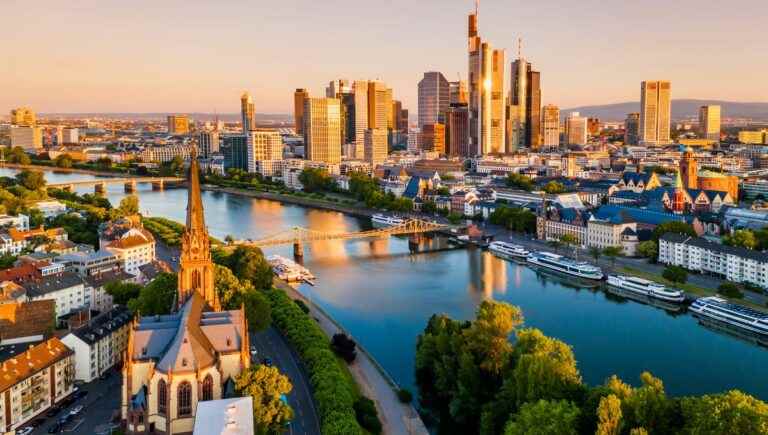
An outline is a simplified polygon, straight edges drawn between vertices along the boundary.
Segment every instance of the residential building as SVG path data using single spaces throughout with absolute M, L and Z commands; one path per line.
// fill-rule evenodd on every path
M 62 144 L 79 144 L 79 128 L 72 128 L 64 127 L 62 131 Z
M 66 270 L 74 272 L 83 277 L 97 276 L 108 273 L 120 271 L 122 268 L 120 255 L 107 249 L 102 249 L 97 251 L 79 251 L 60 255 L 56 258 L 56 262 L 63 264 Z
M 595 137 L 599 136 L 601 128 L 601 124 L 599 118 L 589 117 L 587 120 L 587 129 L 589 137 Z
M 29 216 L 24 214 L 20 214 L 13 216 L 2 214 L 0 217 L 0 227 L 8 228 L 13 227 L 21 231 L 27 231 L 30 229 L 29 224 Z
M 449 82 L 445 78 L 441 72 L 425 72 L 422 79 L 418 82 L 418 126 L 423 129 L 424 125 L 440 123 L 445 123 L 445 114 L 449 108 L 450 96 Z
M 65 345 L 57 338 L 53 337 L 41 343 L 14 354 L 10 349 L 0 350 L 0 370 L 3 374 L 0 378 L 0 429 L 5 433 L 12 433 L 46 411 L 52 406 L 57 404 L 72 393 L 74 385 L 74 352 Z
M 309 99 L 309 94 L 307 90 L 303 88 L 297 88 L 294 93 L 294 119 L 296 134 L 304 137 L 304 112 L 305 100 Z
M 199 403 L 195 420 L 193 431 L 193 435 L 225 434 L 254 435 L 253 400 L 252 396 L 246 396 L 240 397 L 216 400 L 211 400 Z
M 471 157 L 473 154 L 470 146 L 469 127 L 469 113 L 467 104 L 463 103 L 456 103 L 451 105 L 446 114 L 446 148 L 445 153 L 450 156 Z
M 95 380 L 110 369 L 117 366 L 122 362 L 123 356 L 128 344 L 128 333 L 131 325 L 132 315 L 126 307 L 118 306 L 101 314 L 65 335 L 61 340 L 64 344 L 74 351 L 75 370 L 74 375 L 76 380 L 87 382 Z
M 305 102 L 304 112 L 306 157 L 309 160 L 338 164 L 341 160 L 341 116 L 340 100 L 335 98 L 307 98 Z M 386 125 L 386 118 L 382 117 L 381 121 Z
M 201 155 L 205 158 L 209 158 L 212 154 L 220 152 L 220 139 L 218 131 L 204 131 L 199 134 L 198 139 L 198 148 Z
M 624 122 L 624 127 L 625 131 L 624 138 L 624 145 L 639 145 L 640 138 L 639 133 L 640 117 L 640 113 L 629 113 L 626 118 Z
M 640 143 L 644 145 L 656 146 L 663 145 L 670 143 L 671 116 L 671 83 L 668 81 L 643 81 L 641 84 L 641 109 L 639 123 Z
M 415 128 L 408 131 L 407 147 L 407 151 L 411 153 L 418 153 L 421 148 L 420 143 L 421 129 Z
M 130 217 L 106 224 L 99 229 L 99 242 L 100 250 L 107 250 L 119 256 L 123 264 L 124 270 L 135 277 L 139 276 L 139 267 L 155 260 L 155 251 L 156 243 L 152 234 L 142 226 L 137 217 Z
M 10 110 L 10 124 L 13 126 L 17 126 L 32 127 L 36 126 L 36 116 L 35 112 L 31 109 L 27 107 L 21 107 Z
M 608 247 L 621 247 L 624 255 L 631 256 L 635 254 L 636 245 L 632 243 L 625 243 L 624 240 L 626 235 L 636 235 L 637 227 L 637 223 L 627 214 L 620 213 L 609 219 L 598 219 L 594 217 L 587 221 L 586 245 L 589 247 L 594 247 L 602 250 Z
M 10 129 L 10 135 L 11 147 L 20 147 L 29 153 L 36 153 L 42 149 L 43 145 L 42 129 L 38 127 L 20 126 L 14 126 L 12 125 Z
M 24 281 L 20 283 L 25 289 L 28 297 L 30 301 L 34 301 L 51 299 L 55 301 L 56 318 L 60 318 L 74 311 L 89 307 L 91 303 L 91 296 L 89 292 L 86 292 L 85 283 L 81 277 L 75 273 L 65 271 L 48 275 L 36 279 Z
M 553 150 L 558 148 L 560 144 L 560 111 L 558 107 L 554 105 L 547 105 L 543 107 L 542 122 L 542 128 L 543 132 L 542 139 L 542 150 Z
M 175 144 L 176 145 L 154 146 L 145 148 L 139 155 L 140 160 L 147 162 L 162 163 L 171 161 L 178 157 L 179 157 L 186 161 L 189 160 L 193 147 L 189 145 Z
M 588 139 L 587 122 L 587 118 L 580 116 L 579 112 L 571 112 L 565 122 L 565 129 L 566 143 L 570 145 L 586 145 Z
M 421 136 L 419 141 L 421 150 L 437 152 L 441 154 L 445 154 L 445 124 L 426 124 L 421 129 Z
M 29 301 L 25 289 L 19 284 L 9 281 L 0 282 L 0 349 L 5 346 L 34 343 L 44 340 L 45 336 L 55 329 L 55 300 L 49 300 Z
M 45 200 L 41 201 L 38 201 L 33 204 L 32 208 L 39 210 L 45 218 L 53 218 L 63 214 L 67 213 L 67 206 L 61 202 L 56 200 Z
M 189 119 L 187 115 L 168 115 L 167 118 L 167 130 L 169 134 L 174 135 L 185 135 L 189 133 Z
M 374 129 L 369 129 L 365 131 L 364 160 L 369 163 L 374 167 L 385 162 L 388 154 L 388 133 L 386 129 L 382 128 L 378 128 Z
M 738 139 L 740 143 L 747 144 L 768 144 L 768 130 L 763 130 L 759 131 L 740 131 L 738 134 Z
M 247 168 L 248 172 L 254 173 L 258 172 L 257 167 L 259 161 L 274 161 L 283 159 L 283 146 L 282 137 L 277 130 L 260 129 L 258 130 L 252 129 L 247 134 Z
M 243 134 L 246 134 L 250 131 L 256 128 L 255 107 L 253 100 L 250 94 L 246 90 L 241 96 L 241 125 Z

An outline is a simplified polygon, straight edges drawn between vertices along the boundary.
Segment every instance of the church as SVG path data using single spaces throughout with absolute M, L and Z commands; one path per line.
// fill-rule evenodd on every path
M 229 397 L 234 394 L 235 378 L 250 366 L 248 331 L 244 309 L 223 311 L 214 287 L 214 271 L 200 191 L 199 165 L 194 154 L 190 163 L 186 228 L 183 235 L 178 276 L 178 295 L 174 313 L 165 315 L 135 318 L 130 331 L 123 372 L 121 415 L 128 434 L 192 434 L 198 402 Z

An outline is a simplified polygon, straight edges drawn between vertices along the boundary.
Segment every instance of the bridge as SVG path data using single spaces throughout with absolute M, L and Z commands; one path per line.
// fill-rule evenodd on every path
M 151 183 L 154 190 L 163 190 L 166 183 L 181 183 L 187 180 L 185 178 L 175 177 L 131 177 L 129 178 L 108 178 L 48 184 L 46 188 L 51 188 L 60 189 L 68 191 L 73 191 L 76 187 L 93 186 L 96 194 L 105 193 L 107 184 L 123 184 L 126 192 L 131 193 L 137 191 L 137 184 L 142 183 Z
M 414 218 L 397 225 L 365 231 L 334 233 L 312 230 L 300 227 L 294 227 L 258 240 L 237 240 L 227 245 L 228 247 L 245 246 L 259 247 L 260 248 L 293 244 L 295 257 L 303 257 L 303 244 L 308 242 L 338 240 L 346 240 L 376 238 L 383 238 L 396 235 L 428 233 L 446 228 L 446 225 Z

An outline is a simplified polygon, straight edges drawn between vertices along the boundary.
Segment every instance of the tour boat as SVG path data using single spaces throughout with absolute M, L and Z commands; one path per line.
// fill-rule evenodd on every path
M 267 261 L 271 266 L 273 271 L 278 278 L 287 282 L 306 282 L 313 285 L 315 277 L 308 269 L 289 259 L 278 255 L 272 255 L 267 257 Z
M 712 319 L 735 327 L 763 335 L 768 335 L 768 314 L 763 313 L 743 306 L 731 303 L 722 298 L 714 296 L 698 298 L 689 308 L 694 314 Z
M 530 263 L 548 269 L 574 276 L 587 279 L 600 280 L 604 277 L 602 270 L 598 267 L 585 262 L 578 262 L 563 256 L 547 252 L 534 252 L 528 255 L 527 260 Z
M 685 295 L 682 291 L 668 288 L 660 284 L 651 281 L 636 277 L 621 275 L 609 275 L 607 279 L 608 284 L 628 291 L 669 302 L 680 303 L 685 300 Z
M 521 246 L 501 241 L 495 241 L 490 243 L 489 250 L 494 254 L 502 258 L 509 259 L 526 259 L 530 253 Z
M 376 227 L 381 227 L 394 226 L 399 225 L 405 222 L 405 220 L 401 218 L 394 216 L 390 216 L 383 214 L 377 213 L 372 216 L 371 219 L 372 224 Z

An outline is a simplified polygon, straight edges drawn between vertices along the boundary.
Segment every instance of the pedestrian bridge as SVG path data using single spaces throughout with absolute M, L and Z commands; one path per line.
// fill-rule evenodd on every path
M 124 178 L 106 178 L 59 183 L 55 183 L 47 184 L 47 188 L 62 189 L 62 190 L 71 191 L 78 187 L 82 187 L 93 186 L 96 193 L 104 193 L 106 189 L 106 184 L 123 184 L 126 192 L 135 192 L 138 183 L 151 183 L 154 190 L 163 190 L 166 183 L 181 183 L 187 180 L 185 178 L 175 177 L 128 177 Z
M 312 230 L 300 227 L 294 227 L 258 240 L 237 240 L 227 245 L 232 247 L 241 246 L 249 246 L 262 248 L 267 247 L 287 245 L 293 245 L 295 256 L 299 257 L 303 256 L 303 244 L 309 242 L 335 240 L 346 240 L 376 238 L 382 238 L 397 235 L 426 233 L 440 230 L 449 227 L 446 225 L 414 218 L 397 225 L 364 231 L 335 233 Z

